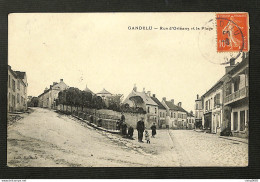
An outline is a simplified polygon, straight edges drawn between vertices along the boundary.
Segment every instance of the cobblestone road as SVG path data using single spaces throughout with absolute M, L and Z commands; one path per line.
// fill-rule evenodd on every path
M 167 166 L 177 167 L 184 166 L 246 166 L 248 159 L 248 144 L 221 138 L 216 135 L 196 132 L 191 130 L 158 130 L 155 138 L 151 138 L 151 144 L 137 142 L 137 131 L 134 132 L 134 140 L 125 139 L 118 135 L 97 130 L 71 116 L 62 115 L 46 109 L 35 108 L 33 113 L 15 123 L 8 127 L 8 141 L 7 152 L 8 166 L 13 167 L 29 166 L 34 167 L 40 166 L 43 167 L 64 167 L 68 166 L 73 167 L 81 166 L 88 167 L 120 167 L 135 167 L 144 166 L 142 167 Z

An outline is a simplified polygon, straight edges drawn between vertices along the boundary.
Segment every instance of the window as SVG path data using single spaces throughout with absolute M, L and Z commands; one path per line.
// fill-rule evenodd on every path
M 214 107 L 215 107 L 220 104 L 220 93 L 219 93 L 215 95 L 214 100 Z
M 150 113 L 150 107 L 148 107 L 147 110 L 148 113 Z
M 157 108 L 155 108 L 155 114 L 157 114 Z
M 160 117 L 162 117 L 162 112 L 160 112 Z
M 238 114 L 239 113 L 235 112 L 233 114 L 233 130 L 236 130 L 234 131 L 238 130 Z
M 17 95 L 17 103 L 20 103 L 20 96 L 18 92 Z
M 173 117 L 173 113 L 171 111 L 171 119 Z
M 196 104 L 196 110 L 198 110 L 198 104 Z
M 163 113 L 163 117 L 165 117 L 165 113 Z
M 234 81 L 234 92 L 235 92 L 239 90 L 239 87 L 240 77 L 237 77 Z
M 175 112 L 174 114 L 174 118 L 176 118 Z
M 20 80 L 18 80 L 17 87 L 18 90 L 20 90 Z
M 245 111 L 240 111 L 240 131 L 244 131 L 245 129 Z
M 10 79 L 10 75 L 8 75 L 8 85 L 9 89 L 11 86 Z
M 226 95 L 230 95 L 232 93 L 232 89 L 231 82 L 228 82 L 225 86 L 225 93 Z
M 12 88 L 15 93 L 15 80 L 12 80 Z

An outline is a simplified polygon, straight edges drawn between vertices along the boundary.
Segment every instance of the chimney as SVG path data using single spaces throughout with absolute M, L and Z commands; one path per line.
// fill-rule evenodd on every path
M 166 97 L 163 97 L 163 100 L 166 101 Z
M 156 97 L 155 93 L 154 95 L 153 93 L 153 97 Z
M 137 92 L 137 88 L 135 83 L 133 89 L 136 93 Z
M 145 88 L 143 88 L 143 92 L 145 93 Z
M 174 99 L 171 99 L 171 101 L 174 105 Z
M 235 66 L 235 58 L 231 58 L 230 61 L 230 65 L 225 67 L 226 73 L 227 73 L 232 70 Z
M 199 95 L 197 93 L 197 99 L 199 99 Z
M 193 116 L 193 111 L 191 111 L 190 112 Z
M 151 91 L 147 91 L 147 94 L 150 98 L 151 96 Z
M 63 79 L 60 79 L 60 82 L 63 82 Z
M 183 107 L 181 106 L 182 104 L 182 102 L 179 102 L 178 105 L 179 107 Z

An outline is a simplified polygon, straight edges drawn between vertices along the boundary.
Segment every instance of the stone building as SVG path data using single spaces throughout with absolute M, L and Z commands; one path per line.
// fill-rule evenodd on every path
M 158 104 L 151 99 L 151 91 L 145 92 L 145 87 L 142 92 L 138 92 L 136 87 L 135 85 L 133 89 L 131 92 L 126 98 L 123 102 L 123 104 L 129 104 L 130 107 L 141 108 L 145 111 L 146 111 L 145 120 L 146 123 L 148 124 L 145 126 L 149 128 L 155 121 L 156 125 L 158 125 Z
M 186 128 L 187 124 L 187 111 L 186 111 L 182 108 L 182 104 L 180 101 L 177 106 L 174 103 L 174 99 L 171 99 L 171 101 L 167 101 L 165 96 L 162 101 L 163 106 L 166 108 L 167 116 L 171 117 L 170 118 L 169 128 L 180 128 L 178 129 Z
M 203 111 L 204 115 L 202 121 L 203 128 L 209 130 L 209 132 L 224 135 L 231 132 L 233 136 L 244 137 L 248 137 L 248 130 L 249 116 L 248 112 L 249 108 L 248 93 L 248 58 L 247 54 L 243 53 L 242 60 L 240 63 L 235 64 L 235 59 L 230 59 L 230 65 L 225 67 L 226 71 L 225 75 L 202 96 L 203 104 Z
M 56 106 L 56 100 L 58 97 L 58 93 L 61 91 L 69 88 L 69 86 L 64 83 L 62 78 L 59 83 L 55 82 L 48 88 L 46 87 L 43 93 L 38 96 L 39 100 L 39 107 L 54 109 Z
M 163 128 L 161 127 L 165 126 L 166 122 L 166 109 L 161 102 L 157 99 L 155 94 L 152 94 L 154 95 L 150 98 L 156 103 L 157 103 L 158 107 L 158 111 L 157 115 L 158 121 L 158 127 Z
M 8 103 L 8 112 L 12 112 L 23 111 L 27 110 L 27 88 L 28 86 L 26 74 L 25 72 L 15 71 L 10 68 L 12 67 L 8 65 L 8 89 L 7 93 Z
M 197 97 L 195 101 L 195 127 L 197 128 L 201 128 L 202 126 L 203 110 L 203 100 L 201 96 L 200 98 L 198 94 L 197 93 Z

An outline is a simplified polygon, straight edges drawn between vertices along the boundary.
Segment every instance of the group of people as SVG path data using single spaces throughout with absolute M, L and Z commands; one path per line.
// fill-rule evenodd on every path
M 117 121 L 117 126 L 116 124 L 117 130 L 120 130 L 122 135 L 126 138 L 133 139 L 134 128 L 131 124 L 128 129 L 127 126 L 127 125 L 125 121 L 125 117 L 122 112 L 121 119 Z M 150 143 L 150 136 L 148 131 L 145 127 L 144 121 L 144 117 L 142 117 L 140 121 L 137 122 L 137 126 L 136 127 L 138 134 L 138 140 L 139 142 L 143 142 L 143 134 L 145 130 L 145 141 L 146 139 L 147 143 Z M 152 137 L 154 138 L 156 134 L 156 126 L 154 122 L 153 125 L 151 127 L 152 133 Z M 128 130 L 127 132 L 127 128 Z
M 138 132 L 138 140 L 139 142 L 143 142 L 143 134 L 145 130 L 145 138 L 146 142 L 150 144 L 150 136 L 148 131 L 145 127 L 144 122 L 144 118 L 142 117 L 140 121 L 137 122 L 137 128 L 136 128 Z M 156 134 L 156 126 L 154 122 L 152 126 L 151 125 L 152 133 L 152 138 L 154 138 Z
M 118 120 L 116 124 L 116 129 L 119 130 L 120 130 L 120 131 L 123 136 L 124 137 L 126 138 L 133 139 L 134 128 L 130 125 L 127 131 L 127 125 L 125 121 L 125 117 L 122 112 L 121 119 Z

